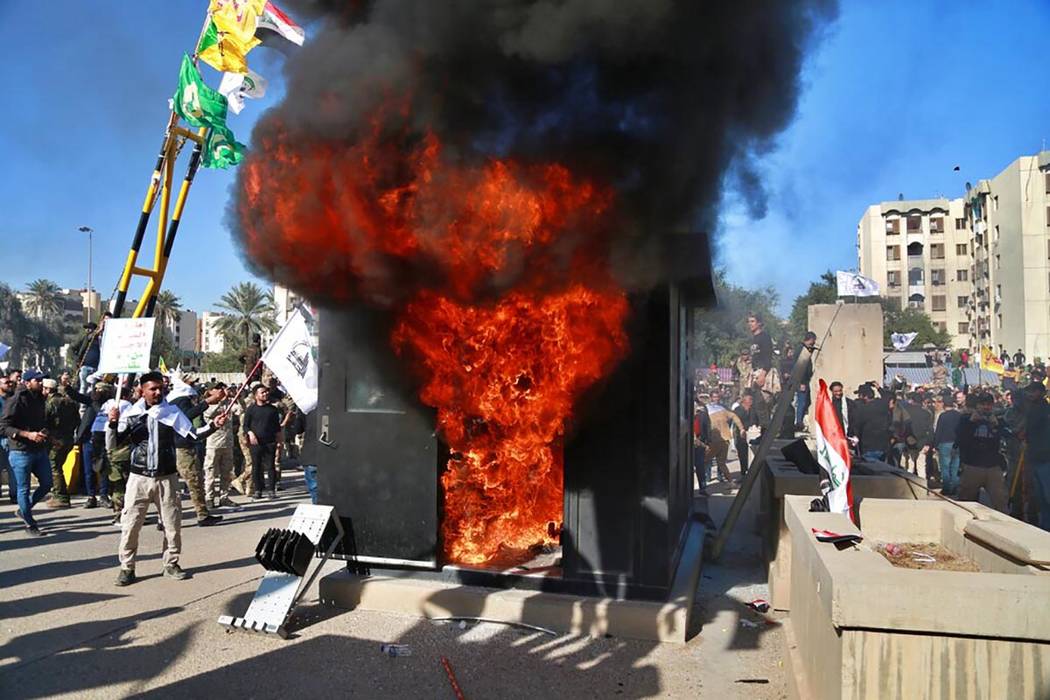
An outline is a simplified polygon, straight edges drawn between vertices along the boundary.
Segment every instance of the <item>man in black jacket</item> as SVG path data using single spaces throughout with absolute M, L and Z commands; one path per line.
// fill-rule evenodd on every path
M 975 410 L 963 415 L 958 425 L 956 437 L 962 470 L 959 487 L 959 500 L 977 501 L 981 487 L 985 489 L 995 509 L 1005 513 L 1007 502 L 1007 495 L 1002 467 L 1003 458 L 999 451 L 1003 428 L 994 413 L 995 402 L 991 394 L 984 393 L 977 396 Z
M 27 533 L 34 536 L 42 535 L 31 512 L 33 506 L 48 495 L 52 486 L 51 462 L 49 458 L 43 389 L 44 374 L 38 370 L 27 370 L 22 376 L 22 384 L 11 398 L 5 400 L 3 413 L 0 417 L 0 434 L 7 438 L 10 465 L 15 478 L 18 506 L 16 514 L 25 524 Z M 39 485 L 30 497 L 31 476 L 36 476 Z
M 217 417 L 213 423 L 194 434 L 191 423 L 182 412 L 163 398 L 163 376 L 158 372 L 151 372 L 141 376 L 140 383 L 142 398 L 122 415 L 118 407 L 111 408 L 108 416 L 111 428 L 115 429 L 117 442 L 130 445 L 130 472 L 126 486 L 125 507 L 122 514 L 119 552 L 120 570 L 116 585 L 125 586 L 135 582 L 135 562 L 139 536 L 150 502 L 159 503 L 165 538 L 163 554 L 164 576 L 178 580 L 189 577 L 178 565 L 181 547 L 181 507 L 177 473 L 175 436 L 201 438 L 226 422 L 224 416 Z
M 268 478 L 267 494 L 270 499 L 276 498 L 276 469 L 275 465 L 276 445 L 281 429 L 281 418 L 280 411 L 270 403 L 270 389 L 261 385 L 255 388 L 253 396 L 254 403 L 246 408 L 242 424 L 249 441 L 252 464 L 253 499 L 260 499 L 266 485 L 264 475 Z
M 853 406 L 850 423 L 850 433 L 859 439 L 859 451 L 863 459 L 869 461 L 886 461 L 890 448 L 890 436 L 891 412 L 888 399 L 882 395 L 877 400 L 871 384 L 864 384 L 857 390 L 858 400 Z

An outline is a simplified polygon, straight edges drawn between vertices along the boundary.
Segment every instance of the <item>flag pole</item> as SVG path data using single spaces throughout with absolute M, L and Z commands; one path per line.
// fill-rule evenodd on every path
M 261 356 L 251 371 L 247 376 L 245 381 L 239 387 L 235 395 L 221 415 L 224 417 L 228 415 L 234 405 L 241 395 L 243 391 L 249 384 L 262 364 L 263 364 Z
M 139 317 L 146 310 L 143 302 L 155 297 L 164 273 L 159 269 L 160 259 L 166 247 L 170 254 L 170 246 L 165 246 L 163 240 L 158 240 L 155 264 L 153 271 L 137 267 L 138 257 L 150 218 L 158 199 L 158 192 L 163 192 L 167 188 L 170 194 L 172 161 L 177 157 L 182 145 L 179 141 L 180 137 L 185 138 L 188 132 L 178 128 L 179 117 L 173 108 L 170 112 L 160 150 L 147 190 L 138 222 L 110 310 L 116 318 L 122 315 L 132 277 L 137 275 L 148 277 L 147 290 L 132 316 Z M 207 11 L 194 48 L 193 57 L 194 66 L 198 63 L 197 49 L 211 22 L 211 13 Z M 163 237 L 167 218 L 166 204 L 164 218 L 158 227 L 158 238 Z

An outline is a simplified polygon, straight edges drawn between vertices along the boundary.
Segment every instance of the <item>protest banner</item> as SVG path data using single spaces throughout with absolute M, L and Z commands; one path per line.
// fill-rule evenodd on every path
M 155 323 L 155 318 L 111 318 L 106 321 L 103 332 L 100 351 L 100 361 L 98 371 L 103 374 L 132 374 L 148 372 L 151 368 L 149 362 Z

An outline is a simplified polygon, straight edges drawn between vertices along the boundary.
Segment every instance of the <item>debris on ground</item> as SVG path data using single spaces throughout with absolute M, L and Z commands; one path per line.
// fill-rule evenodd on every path
M 385 654 L 391 657 L 411 656 L 412 652 L 410 645 L 406 644 L 381 644 L 380 649 L 381 653 Z
M 957 554 L 937 543 L 885 543 L 877 546 L 876 550 L 893 565 L 900 568 L 938 570 L 969 572 L 979 572 L 980 568 L 973 560 Z
M 765 600 L 761 598 L 757 598 L 747 603 L 748 607 L 760 613 L 767 613 L 770 609 L 770 604 Z

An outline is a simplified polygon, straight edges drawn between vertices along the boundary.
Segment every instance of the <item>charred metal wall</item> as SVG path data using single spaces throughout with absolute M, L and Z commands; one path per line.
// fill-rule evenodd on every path
M 680 285 L 665 285 L 645 294 L 633 296 L 629 327 L 631 352 L 609 377 L 583 399 L 566 442 L 562 579 L 543 581 L 542 588 L 583 593 L 659 599 L 665 597 L 673 579 L 692 506 L 690 383 L 687 373 L 688 289 Z M 440 476 L 448 454 L 434 434 L 434 412 L 420 404 L 403 368 L 393 357 L 387 342 L 390 333 L 379 317 L 363 310 L 323 311 L 320 315 L 320 423 L 329 426 L 318 466 L 321 502 L 335 506 L 355 544 L 348 553 L 378 567 L 440 568 Z M 486 584 L 485 577 L 472 573 L 459 576 L 465 582 Z

